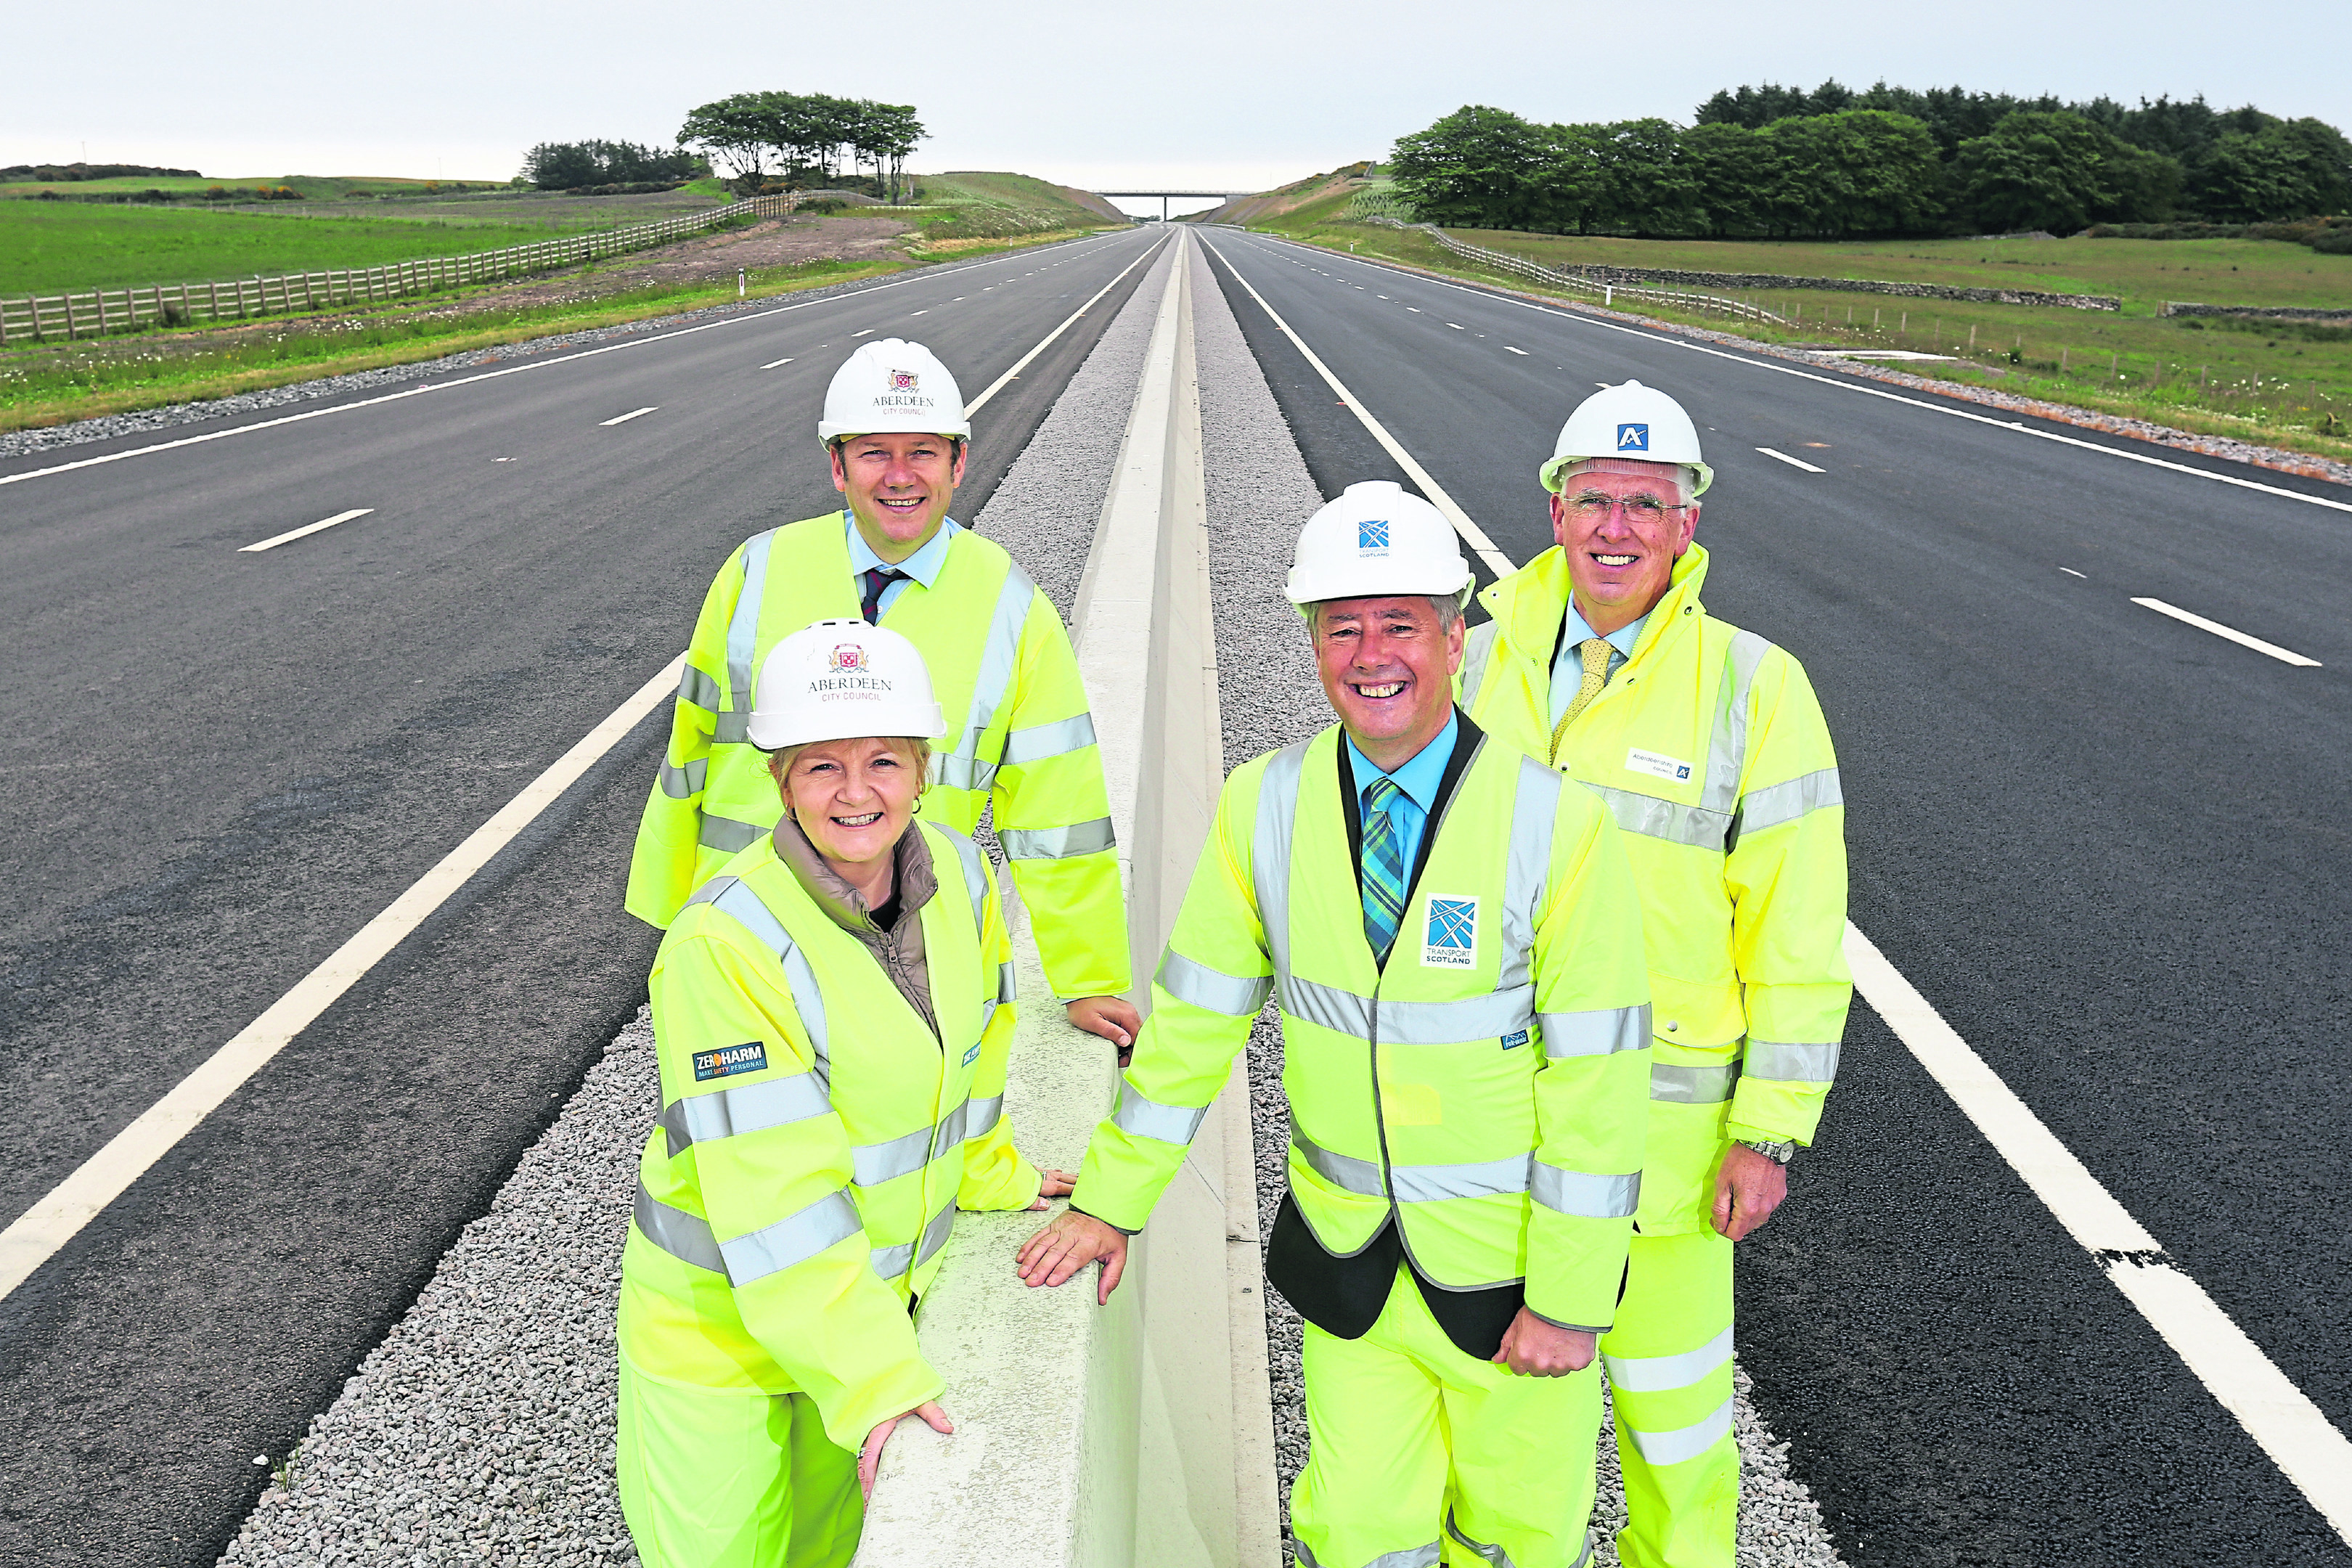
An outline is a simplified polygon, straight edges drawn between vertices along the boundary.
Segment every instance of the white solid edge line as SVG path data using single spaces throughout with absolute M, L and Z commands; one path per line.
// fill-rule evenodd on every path
M 1137 266 L 1154 255 L 1168 237 L 1158 238 L 1099 290 L 1066 318 L 977 397 L 967 404 L 964 412 L 967 419 L 987 403 L 1024 370 L 1072 324 L 1088 310 Z
M 2346 1542 L 2352 1545 L 2352 1444 L 2190 1277 L 2164 1257 L 2159 1245 L 1860 931 L 1849 922 L 1843 945 L 1857 990 L 2078 1243 L 2095 1255 L 2107 1277 Z
M 897 276 L 857 288 L 849 292 L 811 300 L 588 349 L 576 353 L 406 388 L 397 392 L 310 410 L 12 474 L 0 474 L 0 486 L 55 475 L 352 411 L 576 362 L 590 357 L 664 342 L 693 333 L 749 323 L 812 308 L 863 299 L 876 292 L 988 265 L 984 262 L 971 262 L 950 268 Z M 1088 245 L 1091 239 L 1059 243 Z
M 1754 368 L 1807 380 L 1853 395 L 1865 395 L 2147 466 L 2350 513 L 2352 503 L 2303 493 L 2231 475 L 2210 472 L 2184 464 L 2050 431 L 2034 429 L 2014 420 L 1998 418 L 1873 386 L 1858 385 L 1793 366 L 1667 334 L 1633 327 L 1471 286 L 1409 271 L 1360 257 L 1347 257 L 1350 260 L 1435 286 L 1573 321 L 1693 351 Z
M 625 423 L 657 410 L 660 405 L 650 405 L 635 409 L 614 418 L 600 422 L 600 427 L 607 427 Z
M 1216 244 L 1202 236 L 1202 242 L 1218 257 L 1328 384 L 1414 482 L 1424 497 L 1440 510 L 1498 579 L 1516 569 L 1485 532 L 1364 406 L 1236 268 L 1225 258 Z
M 2135 596 L 2131 602 L 2294 666 L 2310 668 L 2323 668 L 2321 662 L 2256 637 L 2153 597 Z
M 238 552 L 257 552 L 266 551 L 289 542 L 369 514 L 375 509 L 360 507 L 239 548 Z
M 1811 473 L 1823 473 L 1825 469 L 1770 447 L 1760 447 L 1754 448 L 1757 452 Z
M 321 1014 L 622 740 L 637 722 L 677 691 L 686 658 L 682 653 L 301 980 L 0 1233 L 0 1300 L 9 1294 Z

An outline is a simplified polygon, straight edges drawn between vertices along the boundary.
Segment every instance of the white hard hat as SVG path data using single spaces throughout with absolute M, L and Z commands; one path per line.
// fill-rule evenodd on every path
M 1289 599 L 1298 607 L 1330 600 L 1404 595 L 1452 595 L 1465 604 L 1475 580 L 1452 525 L 1429 501 L 1407 493 L 1393 480 L 1354 483 L 1316 512 L 1302 528 L 1286 585 Z
M 818 430 L 820 441 L 829 443 L 843 437 L 916 431 L 968 439 L 971 428 L 957 381 L 926 346 L 892 337 L 860 345 L 837 370 L 829 385 Z
M 1712 468 L 1703 460 L 1697 432 L 1686 411 L 1670 395 L 1633 380 L 1601 389 L 1580 404 L 1561 428 L 1552 458 L 1539 470 L 1544 489 L 1556 493 L 1561 489 L 1563 471 L 1576 462 L 1592 458 L 1615 458 L 1687 466 L 1696 470 L 1693 496 L 1703 493 L 1712 482 Z
M 754 688 L 755 703 L 747 726 L 750 743 L 765 751 L 829 740 L 870 737 L 940 738 L 947 728 L 922 656 L 904 635 L 853 618 L 819 621 L 778 641 L 761 663 Z

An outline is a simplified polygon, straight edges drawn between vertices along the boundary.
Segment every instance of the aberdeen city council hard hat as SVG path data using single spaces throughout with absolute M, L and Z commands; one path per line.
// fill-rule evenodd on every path
M 947 728 L 922 656 L 904 635 L 853 618 L 817 622 L 778 641 L 760 666 L 747 731 L 751 744 L 765 751 L 829 740 L 870 737 L 907 737 L 935 741 Z
M 817 435 L 826 444 L 842 437 L 883 433 L 925 433 L 968 439 L 971 427 L 961 392 L 953 376 L 928 348 L 919 343 L 894 338 L 861 344 L 836 371 L 828 388 Z

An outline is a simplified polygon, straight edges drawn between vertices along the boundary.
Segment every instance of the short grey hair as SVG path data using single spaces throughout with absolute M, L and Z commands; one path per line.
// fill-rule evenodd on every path
M 1465 617 L 1465 594 L 1426 595 L 1437 619 L 1441 635 L 1451 632 Z M 1319 614 L 1325 605 L 1339 601 L 1316 601 L 1304 607 L 1310 635 L 1319 631 Z M 1394 595 L 1402 598 L 1410 595 Z
M 1589 472 L 1637 475 L 1665 468 L 1667 464 L 1624 458 L 1597 458 L 1580 460 L 1560 474 L 1559 493 L 1565 494 L 1572 478 Z M 1678 504 L 1688 505 L 1695 502 L 1698 471 L 1688 464 L 1672 465 L 1676 485 Z

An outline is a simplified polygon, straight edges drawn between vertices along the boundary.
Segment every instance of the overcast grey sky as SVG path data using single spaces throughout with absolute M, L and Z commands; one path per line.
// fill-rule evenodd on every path
M 15 72 L 0 102 L 0 164 L 89 159 L 192 167 L 224 179 L 314 174 L 505 179 L 533 142 L 597 137 L 667 143 L 692 105 L 746 89 L 781 88 L 916 104 L 929 132 L 914 168 L 1017 170 L 1090 188 L 1150 185 L 1255 190 L 1386 152 L 1394 139 L 1466 102 L 1485 102 L 1543 120 L 1601 121 L 1654 114 L 1684 122 L 1715 89 L 1758 82 L 1937 85 L 2080 98 L 2193 97 L 2352 126 L 2352 3 L 2293 0 L 2250 8 L 2153 0 L 2134 5 L 1992 0 L 1964 8 L 1832 0 L 1692 0 L 1615 5 L 1507 0 L 1195 0 L 1176 7 L 1045 3 L 653 6 L 637 0 L 576 0 L 562 5 L 420 0 L 360 7 L 264 0 L 218 7 L 118 0 L 54 33 L 13 0 L 0 13 L 12 40 L 53 37 L 76 63 Z

